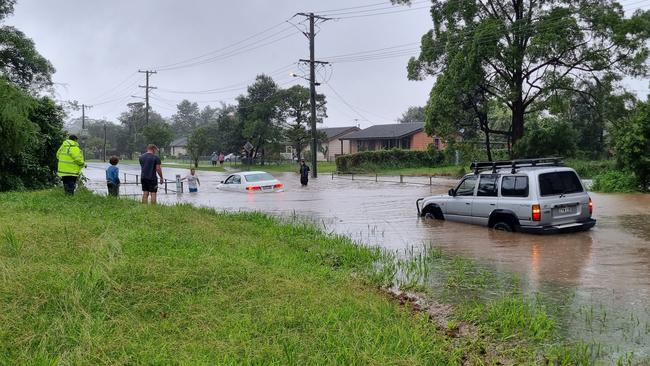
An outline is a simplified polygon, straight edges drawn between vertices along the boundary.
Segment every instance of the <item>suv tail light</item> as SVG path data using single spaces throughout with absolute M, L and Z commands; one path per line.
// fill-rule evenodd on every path
M 593 199 L 589 198 L 589 204 L 588 202 L 589 212 L 590 217 L 593 213 L 593 205 L 592 200 Z
M 532 205 L 532 220 L 535 221 L 540 221 L 541 219 L 541 208 L 539 204 L 536 204 Z

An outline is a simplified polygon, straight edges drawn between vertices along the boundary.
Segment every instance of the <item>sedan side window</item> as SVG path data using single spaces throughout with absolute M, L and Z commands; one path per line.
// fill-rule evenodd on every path
M 498 174 L 484 174 L 486 175 L 481 175 L 478 188 L 477 195 L 478 196 L 497 197 L 498 188 L 497 183 L 499 176 Z
M 233 176 L 228 177 L 224 183 L 225 184 L 241 184 L 241 180 L 240 176 L 236 175 L 231 175 Z
M 456 196 L 473 196 L 474 194 L 474 189 L 476 185 L 477 180 L 477 176 L 473 175 L 466 178 L 460 183 L 456 190 Z

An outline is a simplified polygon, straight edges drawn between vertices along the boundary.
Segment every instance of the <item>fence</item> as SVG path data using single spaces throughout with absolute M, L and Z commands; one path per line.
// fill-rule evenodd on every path
M 164 179 L 162 186 L 162 191 L 164 194 L 175 193 L 180 193 L 184 192 L 184 182 L 175 180 Z M 136 174 L 124 173 L 123 176 L 124 179 L 121 182 L 120 187 L 121 191 L 123 186 L 125 191 L 127 186 L 140 186 L 140 175 Z M 124 194 L 120 191 L 120 195 L 130 195 L 124 192 Z M 134 177 L 133 181 L 129 181 L 129 177 Z M 175 188 L 177 189 L 171 189 L 170 185 Z M 177 184 L 180 183 L 180 185 Z
M 337 172 L 331 172 L 331 180 L 338 179 L 357 181 L 363 181 L 379 183 L 386 183 L 405 184 L 426 186 L 443 185 L 449 185 L 449 178 L 439 177 L 441 176 L 425 175 L 412 176 L 410 175 L 383 175 L 375 174 L 373 175 L 365 174 L 345 173 Z

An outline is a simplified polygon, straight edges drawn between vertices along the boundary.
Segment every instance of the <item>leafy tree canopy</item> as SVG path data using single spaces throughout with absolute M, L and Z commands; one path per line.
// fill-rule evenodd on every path
M 173 128 L 177 136 L 183 136 L 189 134 L 201 124 L 202 119 L 209 119 L 211 116 L 202 115 L 201 110 L 196 102 L 191 102 L 187 100 L 182 100 L 177 106 L 177 112 L 172 116 Z M 203 111 L 209 115 L 209 111 Z
M 398 118 L 398 122 L 401 123 L 420 122 L 424 122 L 425 118 L 425 108 L 418 106 L 410 106 L 402 115 L 402 116 Z
M 3 24 L 6 18 L 12 14 L 14 10 L 15 0 L 0 0 L 0 75 L 25 90 L 32 92 L 36 92 L 44 89 L 52 85 L 51 77 L 55 70 L 49 61 L 39 54 L 35 47 L 35 43 L 22 32 L 14 27 L 8 26 Z
M 638 11 L 627 19 L 620 3 L 610 0 L 586 0 L 578 1 L 556 0 L 432 0 L 433 29 L 422 36 L 420 56 L 409 61 L 408 74 L 410 79 L 419 80 L 429 76 L 442 76 L 450 64 L 467 67 L 466 74 L 475 74 L 476 88 L 511 109 L 512 140 L 519 140 L 524 135 L 524 116 L 531 111 L 534 105 L 547 99 L 555 90 L 572 88 L 574 80 L 587 78 L 605 72 L 637 76 L 647 74 L 648 47 L 646 42 L 650 37 L 650 11 Z M 410 0 L 390 0 L 394 3 L 409 4 Z M 457 82 L 454 77 L 439 82 Z

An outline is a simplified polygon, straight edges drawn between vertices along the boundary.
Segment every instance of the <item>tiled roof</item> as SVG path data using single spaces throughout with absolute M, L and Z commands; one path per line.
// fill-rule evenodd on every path
M 326 134 L 327 140 L 331 140 L 342 135 L 359 130 L 359 128 L 355 126 L 349 126 L 345 127 L 341 127 L 323 128 L 317 130 L 323 132 Z
M 410 123 L 388 124 L 372 126 L 363 130 L 354 132 L 345 136 L 344 139 L 349 140 L 380 139 L 389 139 L 400 138 L 412 135 L 423 130 L 424 124 L 423 122 L 412 122 Z

